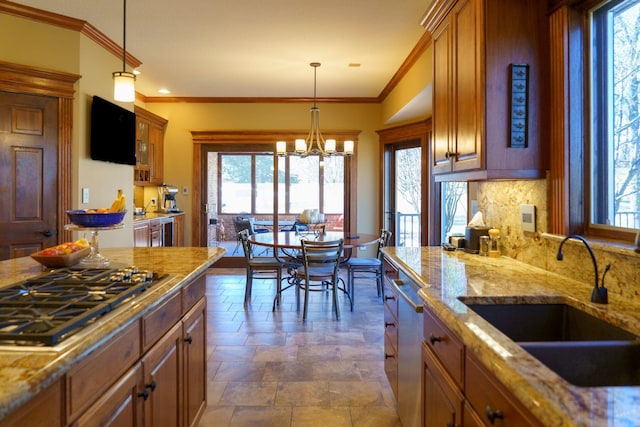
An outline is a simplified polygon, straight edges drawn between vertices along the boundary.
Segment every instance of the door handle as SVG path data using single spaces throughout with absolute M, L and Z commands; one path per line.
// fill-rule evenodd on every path
M 47 230 L 40 232 L 43 236 L 48 237 L 49 237 L 53 236 L 53 232 L 50 230 Z

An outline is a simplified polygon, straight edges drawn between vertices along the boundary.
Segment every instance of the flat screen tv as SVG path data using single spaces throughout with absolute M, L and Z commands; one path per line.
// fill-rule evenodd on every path
M 97 96 L 93 96 L 91 111 L 90 138 L 90 153 L 91 159 L 129 165 L 136 165 L 135 149 L 136 143 L 136 122 L 134 113 Z

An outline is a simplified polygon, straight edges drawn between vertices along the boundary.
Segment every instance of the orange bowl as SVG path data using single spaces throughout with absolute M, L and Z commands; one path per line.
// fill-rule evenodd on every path
M 41 250 L 40 251 L 30 255 L 34 260 L 48 268 L 52 268 L 69 267 L 74 265 L 81 261 L 84 258 L 89 255 L 91 249 L 89 246 L 78 251 L 63 255 L 43 255 Z

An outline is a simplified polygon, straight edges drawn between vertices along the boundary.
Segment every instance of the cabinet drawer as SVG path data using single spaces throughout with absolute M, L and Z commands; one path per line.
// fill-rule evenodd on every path
M 540 425 L 536 420 L 517 400 L 512 397 L 508 397 L 510 394 L 498 380 L 489 372 L 484 367 L 475 357 L 468 353 L 466 357 L 465 371 L 465 388 L 467 400 L 477 415 L 476 419 L 482 419 L 485 425 L 490 426 L 496 422 L 491 422 L 490 417 L 497 414 L 501 418 L 498 425 L 502 425 L 511 427 L 518 426 L 538 426 Z
M 181 293 L 175 293 L 170 299 L 142 318 L 142 335 L 143 351 L 147 350 L 165 333 L 174 325 L 177 323 L 181 316 L 182 310 L 181 297 Z
M 425 343 L 428 347 L 436 356 L 459 387 L 462 388 L 463 384 L 463 380 L 464 346 L 454 334 L 429 310 L 425 308 L 424 313 L 424 331 L 423 329 Z
M 396 350 L 398 346 L 398 329 L 397 318 L 392 315 L 389 308 L 385 303 L 384 308 L 384 333 L 385 335 Z
M 388 337 L 385 334 L 384 343 L 384 369 L 388 380 L 393 392 L 397 401 L 398 395 L 398 356 L 396 351 L 389 341 Z
M 398 317 L 398 296 L 392 288 L 385 283 L 383 283 L 384 289 L 384 306 L 395 319 L 399 318 Z
M 139 323 L 135 322 L 123 332 L 90 355 L 68 372 L 66 376 L 66 393 L 67 421 L 72 421 L 104 392 L 114 382 L 140 358 L 140 336 Z
M 191 282 L 185 286 L 182 290 L 182 313 L 185 314 L 202 298 L 203 298 L 205 294 L 206 276 L 202 275 Z
M 31 400 L 4 419 L 0 423 L 4 427 L 60 427 L 63 425 L 62 420 L 63 409 L 62 396 L 62 381 L 58 380 Z
M 383 264 L 383 272 L 385 276 L 386 277 L 390 280 L 396 279 L 399 277 L 398 270 L 394 265 L 392 265 L 385 257 Z

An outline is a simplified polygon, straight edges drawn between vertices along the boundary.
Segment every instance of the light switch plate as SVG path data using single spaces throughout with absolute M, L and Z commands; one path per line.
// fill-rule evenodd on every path
M 188 195 L 188 188 L 187 186 L 183 186 L 182 190 L 182 194 L 184 195 Z
M 536 212 L 535 205 L 524 204 L 520 205 L 521 215 L 521 224 L 523 231 L 536 232 Z
M 89 188 L 82 188 L 82 203 L 84 204 L 88 204 L 89 202 Z

